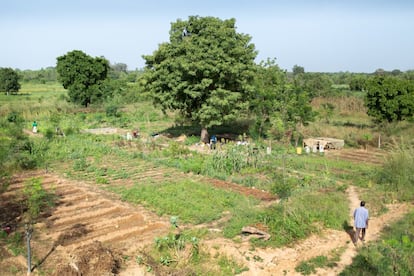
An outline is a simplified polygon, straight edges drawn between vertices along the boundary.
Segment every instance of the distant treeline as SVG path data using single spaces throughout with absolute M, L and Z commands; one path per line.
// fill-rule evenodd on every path
M 16 69 L 16 71 L 19 75 L 21 83 L 22 82 L 40 83 L 43 84 L 49 82 L 54 82 L 58 81 L 57 79 L 58 75 L 56 67 L 49 67 L 36 70 L 22 70 Z M 111 69 L 108 76 L 112 79 L 120 79 L 125 80 L 129 82 L 135 82 L 142 71 L 140 70 L 131 71 L 127 70 L 127 65 L 122 63 L 115 63 L 110 66 Z
M 331 73 L 305 72 L 304 68 L 299 66 L 295 65 L 292 72 L 288 72 L 288 76 L 294 77 L 292 76 L 302 75 L 304 81 L 314 89 L 319 90 L 330 87 L 333 85 L 345 85 L 335 88 L 357 91 L 363 91 L 363 83 L 366 77 L 378 75 L 398 76 L 405 79 L 414 80 L 414 70 L 402 71 L 398 69 L 388 71 L 381 69 L 377 69 L 375 72 L 369 73 L 337 72 Z M 22 70 L 16 69 L 20 77 L 20 81 L 25 82 L 44 83 L 57 81 L 57 72 L 56 67 L 49 67 L 36 70 Z M 118 79 L 125 80 L 129 82 L 136 82 L 143 70 L 139 69 L 132 71 L 127 69 L 127 65 L 122 63 L 111 64 L 111 70 L 109 73 L 109 77 L 113 79 Z

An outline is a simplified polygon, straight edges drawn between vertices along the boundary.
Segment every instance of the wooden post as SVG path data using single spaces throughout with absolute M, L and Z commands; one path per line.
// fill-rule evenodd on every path
M 27 222 L 25 225 L 26 238 L 27 244 L 27 275 L 31 275 L 31 249 L 30 242 L 32 234 L 33 229 L 32 228 Z
M 378 148 L 381 148 L 381 136 L 379 133 L 378 142 Z

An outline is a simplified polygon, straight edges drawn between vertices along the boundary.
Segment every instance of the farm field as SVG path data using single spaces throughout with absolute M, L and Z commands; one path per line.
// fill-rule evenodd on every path
M 45 188 L 55 192 L 57 199 L 55 207 L 35 225 L 35 234 L 32 241 L 35 270 L 37 265 L 46 275 L 71 275 L 80 271 L 85 275 L 103 275 L 112 271 L 120 275 L 148 275 L 144 267 L 138 265 L 132 256 L 136 256 L 141 249 L 151 244 L 156 237 L 167 234 L 170 230 L 169 217 L 158 215 L 139 205 L 131 204 L 121 200 L 117 195 L 99 188 L 95 184 L 63 177 L 57 173 L 40 171 L 33 171 L 16 176 L 6 192 L 2 194 L 2 202 L 9 202 L 23 186 L 23 182 L 30 178 L 40 178 Z M 338 259 L 334 268 L 318 271 L 324 275 L 337 274 L 344 266 L 349 264 L 356 253 L 356 249 L 352 243 L 348 232 L 328 229 L 317 235 L 313 235 L 291 246 L 278 248 L 258 248 L 252 249 L 246 237 L 241 236 L 239 241 L 217 237 L 208 238 L 200 245 L 212 255 L 221 254 L 229 255 L 249 270 L 239 275 L 279 275 L 287 271 L 291 275 L 296 275 L 295 268 L 300 262 L 321 255 L 336 255 Z M 389 212 L 372 218 L 367 241 L 375 240 L 384 226 L 401 218 L 409 209 L 408 205 L 395 204 L 388 206 Z M 134 173 L 135 180 L 150 179 L 156 183 L 167 177 L 193 177 L 172 169 L 144 168 L 141 172 Z M 263 202 L 268 202 L 273 198 L 266 197 L 264 192 L 253 194 L 250 188 L 242 188 L 238 185 L 223 181 L 207 181 L 220 189 L 229 189 L 245 195 L 253 195 Z M 2 275 L 8 275 L 11 267 L 24 272 L 25 260 L 23 256 L 14 257 L 2 249 Z M 351 186 L 347 190 L 350 206 L 357 206 L 359 199 L 355 187 Z M 214 231 L 217 225 L 213 222 L 195 226 Z M 130 180 L 116 181 L 113 186 L 127 186 L 134 182 Z M 14 206 L 2 206 L 2 210 L 9 211 Z M 359 153 L 355 151 L 356 161 L 360 162 Z M 353 151 L 348 151 L 346 155 L 348 159 Z M 192 228 L 189 223 L 183 227 Z M 350 217 L 353 212 L 350 207 Z M 232 189 L 237 185 L 239 189 Z
M 273 143 L 272 152 L 267 152 L 268 141 L 255 141 L 250 139 L 247 145 L 241 146 L 232 141 L 218 144 L 216 151 L 200 144 L 194 128 L 177 125 L 170 117 L 156 110 L 146 101 L 124 106 L 122 115 L 110 116 L 100 107 L 84 108 L 75 107 L 64 101 L 64 92 L 54 85 L 44 90 L 41 85 L 33 87 L 36 97 L 24 96 L 20 102 L 14 100 L 0 109 L 3 114 L 13 114 L 14 110 L 22 108 L 23 122 L 15 139 L 21 139 L 42 161 L 38 168 L 15 172 L 3 185 L 0 195 L 1 223 L 10 227 L 10 234 L 0 240 L 0 275 L 25 275 L 27 268 L 25 254 L 24 219 L 27 184 L 36 179 L 53 199 L 53 204 L 43 208 L 35 224 L 32 239 L 32 275 L 300 275 L 337 275 L 349 265 L 360 250 L 380 239 L 383 231 L 413 211 L 412 202 L 399 200 L 396 192 L 386 191 L 374 182 L 375 176 L 394 155 L 390 146 L 379 149 L 374 146 L 374 139 L 368 144 L 320 153 L 298 154 L 293 146 Z M 371 219 L 365 245 L 352 243 L 352 212 L 362 199 L 368 201 Z M 348 123 L 346 131 L 350 136 L 369 131 Z M 322 135 L 319 123 L 309 126 L 308 135 Z M 35 134 L 29 130 L 34 113 L 39 123 L 39 132 Z M 314 269 L 309 268 L 315 260 L 324 257 L 326 263 Z M 139 138 L 127 139 L 127 133 L 139 128 Z M 220 134 L 229 136 L 234 129 L 225 129 Z M 337 115 L 334 120 L 352 120 Z M 242 132 L 231 136 L 240 138 Z M 57 132 L 56 124 L 63 133 Z

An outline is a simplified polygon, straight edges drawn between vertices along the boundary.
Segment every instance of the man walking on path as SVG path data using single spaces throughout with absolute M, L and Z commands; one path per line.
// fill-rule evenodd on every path
M 354 225 L 356 229 L 354 240 L 355 245 L 357 243 L 359 238 L 363 241 L 364 241 L 366 232 L 367 227 L 368 229 L 369 212 L 365 207 L 365 201 L 361 201 L 360 203 L 360 207 L 356 208 L 354 212 Z M 360 238 L 360 236 L 361 231 L 362 232 L 362 236 Z

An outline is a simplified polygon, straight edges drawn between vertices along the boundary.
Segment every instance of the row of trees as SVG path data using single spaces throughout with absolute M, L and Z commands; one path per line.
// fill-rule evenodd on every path
M 131 78 L 125 64 L 110 65 L 104 57 L 92 57 L 80 51 L 75 50 L 57 58 L 56 70 L 58 79 L 68 91 L 70 100 L 86 107 L 92 103 L 98 103 L 115 96 L 125 94 L 126 82 L 135 81 L 139 92 L 148 91 L 154 103 L 165 111 L 176 110 L 183 117 L 202 126 L 201 138 L 208 142 L 208 128 L 230 122 L 242 116 L 255 117 L 255 129 L 259 135 L 267 135 L 277 138 L 285 136 L 291 137 L 316 116 L 309 105 L 312 97 L 323 96 L 332 90 L 332 83 L 347 80 L 351 90 L 366 91 L 366 103 L 368 114 L 378 121 L 396 121 L 412 118 L 414 113 L 413 80 L 411 73 L 377 71 L 373 75 L 344 73 L 333 74 L 325 73 L 306 73 L 303 67 L 295 65 L 291 73 L 281 70 L 273 59 L 259 64 L 254 63 L 257 53 L 249 35 L 236 32 L 235 19 L 223 20 L 212 17 L 189 16 L 188 20 L 178 20 L 171 25 L 169 42 L 162 43 L 151 55 L 142 56 L 146 62 L 146 66 L 142 74 L 136 74 Z M 10 68 L 0 70 L 0 90 L 13 91 L 3 86 L 11 82 L 1 80 L 13 78 L 15 84 L 19 75 Z M 15 92 L 20 86 L 13 86 Z M 54 70 L 49 68 L 49 73 Z

